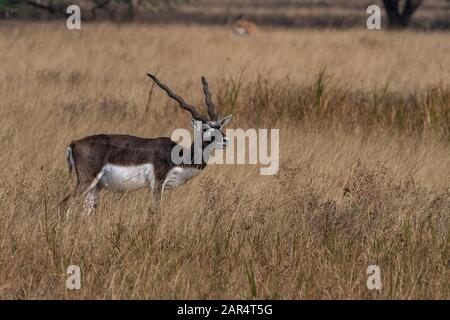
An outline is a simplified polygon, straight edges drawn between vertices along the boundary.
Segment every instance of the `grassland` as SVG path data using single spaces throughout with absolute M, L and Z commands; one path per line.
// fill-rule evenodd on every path
M 266 298 L 449 299 L 450 183 L 450 37 L 449 33 L 286 30 L 263 29 L 255 38 L 238 38 L 225 28 L 99 24 L 83 25 L 82 32 L 69 32 L 62 23 L 0 23 L 0 164 L 0 297 L 30 299 L 67 298 L 81 299 L 156 298 Z M 120 196 L 104 192 L 96 212 L 87 219 L 76 213 L 65 219 L 58 214 L 58 202 L 69 187 L 64 151 L 71 140 L 99 132 L 124 133 L 148 137 L 169 136 L 175 128 L 190 126 L 190 118 L 156 89 L 150 97 L 151 84 L 144 74 L 153 71 L 192 104 L 202 105 L 200 77 L 206 75 L 223 114 L 234 112 L 233 128 L 280 128 L 280 170 L 276 176 L 260 176 L 258 166 L 228 165 L 207 167 L 201 176 L 169 194 L 160 213 L 149 213 L 151 198 L 143 191 Z M 67 266 L 80 265 L 82 273 L 82 290 L 69 291 L 65 287 Z M 371 291 L 366 288 L 366 268 L 373 264 L 381 266 L 382 290 Z

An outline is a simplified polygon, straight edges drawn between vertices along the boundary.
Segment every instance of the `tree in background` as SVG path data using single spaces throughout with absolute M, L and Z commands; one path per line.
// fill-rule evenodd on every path
M 5 18 L 25 15 L 29 14 L 33 16 L 37 16 L 46 15 L 52 17 L 65 16 L 67 7 L 72 4 L 76 4 L 80 6 L 86 18 L 93 20 L 100 16 L 106 17 L 115 20 L 133 20 L 138 12 L 157 12 L 169 8 L 178 3 L 190 1 L 188 0 L 80 0 L 76 1 L 70 0 L 0 0 L 0 16 Z
M 65 14 L 65 1 L 51 0 L 46 1 L 32 0 L 0 0 L 0 13 L 2 13 L 2 16 L 7 18 L 10 17 L 20 15 L 21 12 L 29 10 L 30 11 L 37 10 L 35 11 L 45 12 L 52 15 Z
M 394 29 L 404 28 L 408 25 L 411 18 L 413 14 L 421 4 L 422 4 L 423 0 L 406 0 L 402 1 L 398 0 L 382 0 L 388 17 L 389 28 Z
M 153 13 L 168 9 L 177 4 L 188 2 L 190 0 L 91 0 L 92 3 L 91 8 L 92 19 L 96 18 L 99 11 L 107 14 L 114 20 L 133 20 L 137 13 Z

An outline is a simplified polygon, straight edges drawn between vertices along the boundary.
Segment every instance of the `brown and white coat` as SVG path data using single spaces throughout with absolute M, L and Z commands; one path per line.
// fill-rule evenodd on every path
M 207 159 L 203 159 L 201 164 L 175 164 L 172 158 L 172 151 L 177 144 L 168 137 L 152 138 L 143 138 L 129 135 L 107 134 L 96 134 L 71 142 L 66 151 L 66 156 L 70 172 L 75 171 L 77 179 L 75 190 L 62 201 L 63 206 L 74 195 L 83 195 L 85 202 L 85 212 L 90 213 L 96 204 L 100 190 L 104 189 L 120 193 L 147 188 L 162 199 L 164 190 L 182 185 L 199 174 L 206 166 Z M 188 104 L 179 96 L 173 93 L 170 88 L 163 84 L 153 74 L 147 74 L 151 79 L 184 109 L 191 113 L 193 122 L 201 123 L 202 138 L 202 149 L 206 148 L 212 141 L 211 137 L 217 137 L 220 132 L 221 141 L 215 141 L 216 145 L 223 148 L 228 144 L 228 140 L 223 134 L 221 128 L 231 120 L 231 115 L 220 119 L 215 112 L 215 107 L 211 99 L 206 79 L 202 76 L 202 81 L 209 118 L 202 115 L 192 106 Z M 194 145 L 189 148 L 179 148 L 184 152 L 193 153 Z

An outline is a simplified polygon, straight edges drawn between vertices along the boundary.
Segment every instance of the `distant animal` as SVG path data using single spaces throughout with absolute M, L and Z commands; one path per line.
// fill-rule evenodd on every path
M 168 137 L 150 138 L 143 138 L 129 135 L 109 134 L 96 134 L 77 140 L 72 141 L 65 151 L 70 174 L 75 171 L 77 180 L 75 189 L 61 201 L 61 207 L 65 208 L 66 202 L 75 195 L 84 197 L 84 212 L 90 214 L 95 207 L 100 190 L 104 189 L 122 193 L 143 188 L 147 188 L 162 199 L 163 194 L 166 189 L 182 185 L 202 172 L 206 165 L 207 159 L 202 158 L 201 163 L 195 164 L 175 164 L 172 158 L 172 151 L 177 144 Z M 190 112 L 192 116 L 192 123 L 197 129 L 202 131 L 203 138 L 201 146 L 203 150 L 214 141 L 214 148 L 225 148 L 228 144 L 228 138 L 223 134 L 222 129 L 231 119 L 232 115 L 220 118 L 216 112 L 208 87 L 207 80 L 202 76 L 203 90 L 209 118 L 200 113 L 192 106 L 187 103 L 167 86 L 159 81 L 155 75 L 147 74 L 168 96 L 178 102 L 181 108 Z M 179 146 L 183 154 L 187 153 L 192 156 L 194 152 L 194 142 L 189 149 Z
M 248 35 L 253 35 L 257 33 L 258 29 L 256 24 L 250 20 L 244 19 L 242 14 L 241 14 L 233 20 L 232 26 L 232 30 L 237 34 L 241 36 Z

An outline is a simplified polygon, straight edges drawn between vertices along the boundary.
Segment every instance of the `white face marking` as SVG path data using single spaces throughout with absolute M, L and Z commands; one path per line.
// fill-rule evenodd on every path
M 218 134 L 218 130 L 210 127 L 206 124 L 204 124 L 203 127 L 203 140 L 206 141 L 211 141 L 211 139 L 216 133 L 216 135 Z
M 213 137 L 216 139 L 221 139 L 220 141 L 216 142 L 216 147 L 220 149 L 225 148 L 228 144 L 228 138 L 224 136 L 224 135 L 221 130 L 222 127 L 218 128 L 214 128 L 212 127 L 208 124 L 202 124 L 203 136 L 203 140 L 207 142 L 211 142 Z
M 203 170 L 199 169 L 193 168 L 173 167 L 169 172 L 162 186 L 163 190 L 167 187 L 176 187 L 181 185 L 185 183 L 191 179 L 197 176 Z
M 117 192 L 125 192 L 135 190 L 142 188 L 150 188 L 153 190 L 155 186 L 155 181 L 154 168 L 152 164 L 146 164 L 134 166 L 121 166 L 112 164 L 108 164 L 103 167 L 102 172 L 104 173 L 99 182 L 107 189 Z
M 229 140 L 222 131 L 222 127 L 229 123 L 232 117 L 231 114 L 227 116 L 216 121 L 211 121 L 204 123 L 193 118 L 192 121 L 192 126 L 197 130 L 201 130 L 202 136 L 203 141 L 210 142 L 214 141 L 216 147 L 221 149 L 225 148 L 228 144 Z

